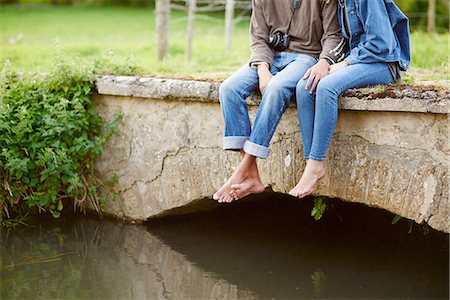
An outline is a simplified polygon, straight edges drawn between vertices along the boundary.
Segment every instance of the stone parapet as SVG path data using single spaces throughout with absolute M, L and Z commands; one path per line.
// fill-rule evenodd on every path
M 239 154 L 231 152 L 221 150 L 223 123 L 218 100 L 218 83 L 175 79 L 103 76 L 97 79 L 98 95 L 94 95 L 97 112 L 108 120 L 118 111 L 123 111 L 124 119 L 119 128 L 120 134 L 112 139 L 106 147 L 103 156 L 96 161 L 96 168 L 102 178 L 106 179 L 115 174 L 119 181 L 114 191 L 119 194 L 119 200 L 108 202 L 105 213 L 121 218 L 141 221 L 189 204 L 198 199 L 210 198 L 229 176 L 239 161 Z M 448 194 L 448 168 L 449 164 L 448 119 L 450 90 L 438 87 L 411 87 L 395 86 L 350 90 L 339 99 L 339 119 L 326 162 L 327 176 L 317 187 L 314 193 L 385 209 L 420 223 L 425 222 L 437 230 L 450 232 L 450 208 Z M 300 178 L 304 167 L 302 144 L 295 105 L 291 105 L 284 114 L 270 146 L 271 152 L 269 158 L 258 162 L 263 183 L 277 192 L 285 193 L 291 189 Z M 255 116 L 260 97 L 252 96 L 248 100 L 251 119 Z
M 448 99 L 450 99 L 450 90 L 439 87 L 422 87 L 398 86 L 394 86 L 357 89 L 347 91 L 339 101 L 339 108 L 347 110 L 368 111 L 424 112 L 437 113 L 449 113 Z M 122 96 L 153 99 L 154 100 L 187 100 L 205 102 L 219 102 L 218 90 L 220 83 L 212 82 L 146 77 L 116 76 L 103 76 L 98 78 L 97 83 L 98 93 L 104 95 Z M 260 96 L 256 95 L 249 97 L 248 105 L 258 105 L 260 101 Z M 295 104 L 294 100 L 291 105 Z

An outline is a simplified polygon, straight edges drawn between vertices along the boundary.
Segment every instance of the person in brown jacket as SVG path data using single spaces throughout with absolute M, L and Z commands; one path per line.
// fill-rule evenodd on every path
M 328 74 L 330 64 L 337 62 L 343 54 L 343 44 L 337 17 L 337 0 L 252 0 L 252 11 L 250 27 L 251 49 L 252 55 L 249 63 L 240 68 L 236 73 L 222 83 L 219 90 L 219 96 L 225 123 L 223 149 L 240 151 L 242 159 L 233 174 L 219 190 L 212 197 L 219 202 L 230 202 L 254 193 L 259 193 L 264 190 L 257 167 L 256 158 L 266 159 L 270 153 L 269 143 L 282 116 L 295 92 L 296 85 L 306 72 L 310 88 L 313 93 L 318 82 Z M 263 96 L 252 128 L 250 122 L 246 100 L 258 87 Z

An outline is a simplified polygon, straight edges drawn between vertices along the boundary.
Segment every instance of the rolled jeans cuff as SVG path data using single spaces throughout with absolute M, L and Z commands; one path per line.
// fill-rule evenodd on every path
M 249 141 L 248 139 L 244 144 L 243 150 L 247 153 L 251 155 L 255 156 L 259 158 L 265 159 L 269 156 L 270 150 L 268 147 L 262 146 Z
M 325 156 L 321 156 L 313 155 L 310 154 L 306 159 L 305 157 L 305 160 L 310 159 L 318 161 L 323 161 L 325 160 Z
M 246 136 L 227 136 L 223 138 L 223 148 L 226 150 L 232 150 L 243 149 L 244 145 L 244 144 L 248 139 L 250 137 Z

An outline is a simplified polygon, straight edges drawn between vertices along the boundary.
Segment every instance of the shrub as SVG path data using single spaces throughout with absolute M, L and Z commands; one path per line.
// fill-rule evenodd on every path
M 42 212 L 49 211 L 57 218 L 68 201 L 75 201 L 75 207 L 82 207 L 88 202 L 100 213 L 101 198 L 97 190 L 98 185 L 102 184 L 97 178 L 93 169 L 93 159 L 102 153 L 104 145 L 112 135 L 120 116 L 116 117 L 111 123 L 104 126 L 102 118 L 94 113 L 90 96 L 94 86 L 93 72 L 83 65 L 71 65 L 58 58 L 52 70 L 49 74 L 24 74 L 18 75 L 8 70 L 7 65 L 2 66 L 0 78 L 0 221 L 13 215 L 28 212 Z

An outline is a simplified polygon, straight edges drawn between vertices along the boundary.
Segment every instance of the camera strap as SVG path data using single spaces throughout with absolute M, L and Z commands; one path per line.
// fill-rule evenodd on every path
M 289 24 L 286 34 L 287 35 L 289 35 L 291 24 L 294 16 L 297 10 L 301 7 L 302 1 L 303 0 L 293 0 L 293 10 L 294 8 Z

